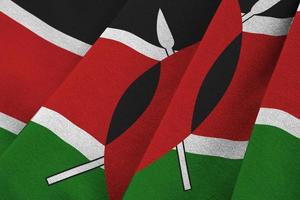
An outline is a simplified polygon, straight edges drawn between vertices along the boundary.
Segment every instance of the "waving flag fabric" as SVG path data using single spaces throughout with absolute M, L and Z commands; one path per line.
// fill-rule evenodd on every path
M 252 126 L 259 108 L 260 102 L 268 81 L 271 75 L 284 40 L 284 36 L 288 28 L 288 24 L 282 25 L 279 32 L 272 26 L 268 29 L 261 30 L 261 20 L 274 20 L 273 17 L 257 16 L 246 21 L 238 15 L 233 15 L 234 1 L 228 7 L 223 0 L 224 10 L 219 7 L 221 13 L 220 18 L 233 16 L 228 24 L 221 20 L 212 22 L 206 36 L 201 42 L 175 93 L 166 113 L 160 124 L 139 166 L 141 170 L 136 176 L 126 194 L 125 199 L 144 198 L 145 194 L 150 199 L 156 199 L 156 190 L 170 191 L 163 194 L 165 199 L 174 199 L 176 195 L 182 199 L 229 199 L 231 195 L 247 145 Z M 215 50 L 211 46 L 221 43 L 222 38 L 225 44 L 217 59 L 210 62 L 206 55 L 214 55 Z M 243 32 L 238 32 L 238 26 L 229 39 L 225 40 L 229 30 L 234 30 L 236 23 L 243 27 Z M 177 145 L 177 154 L 174 150 L 168 153 L 149 167 L 143 168 Z M 242 13 L 246 13 L 256 4 L 247 5 L 241 2 Z M 178 153 L 178 148 L 184 148 L 186 152 L 186 158 Z M 273 11 L 271 16 L 282 15 Z M 291 4 L 289 9 L 295 9 L 295 4 Z M 188 191 L 185 187 L 185 182 L 189 183 Z M 219 38 L 219 43 L 214 42 L 214 38 Z M 182 164 L 188 166 L 185 170 Z M 219 17 L 217 12 L 214 17 Z M 230 11 L 226 10 L 230 6 Z M 238 8 L 236 12 L 240 12 Z
M 156 6 L 152 1 L 147 7 L 147 2 L 129 1 L 110 27 L 106 29 L 100 38 L 84 58 L 49 100 L 37 113 L 30 124 L 23 130 L 18 139 L 7 151 L 3 157 L 3 166 L 1 176 L 23 177 L 17 185 L 12 185 L 8 182 L 2 184 L 3 189 L 9 187 L 19 188 L 30 179 L 35 181 L 27 183 L 27 187 L 41 188 L 34 193 L 30 191 L 31 195 L 37 198 L 50 188 L 58 193 L 79 193 L 70 188 L 67 192 L 59 188 L 68 186 L 68 180 L 75 185 L 77 177 L 86 181 L 86 188 L 92 190 L 94 194 L 104 192 L 105 188 L 91 182 L 89 178 L 78 176 L 59 182 L 62 177 L 54 175 L 86 162 L 86 158 L 99 165 L 103 164 L 103 144 L 108 143 L 114 139 L 113 135 L 106 138 L 106 133 L 114 110 L 125 90 L 136 80 L 136 86 L 131 87 L 133 91 L 138 89 L 137 93 L 129 94 L 129 98 L 139 98 L 132 105 L 131 109 L 135 110 L 130 117 L 134 119 L 147 104 L 151 90 L 157 84 L 155 80 L 160 78 L 167 90 L 165 94 L 161 94 L 158 100 L 162 100 L 161 105 L 167 104 L 168 98 L 178 83 L 197 45 L 196 43 L 205 32 L 199 31 L 197 27 L 207 26 L 210 20 L 218 6 L 218 2 L 212 3 L 208 2 L 206 7 L 201 8 L 205 11 L 208 7 L 212 9 L 210 15 L 203 15 L 205 20 L 196 15 L 186 23 L 181 16 L 176 17 L 182 21 L 168 24 L 178 28 L 177 32 L 171 33 L 178 38 L 177 42 L 168 53 L 164 47 L 167 41 L 163 41 L 164 32 L 160 32 L 160 41 L 156 42 L 158 34 L 156 30 L 161 24 L 160 20 L 167 21 L 163 10 L 171 9 L 167 2 L 162 3 L 158 0 Z M 149 21 L 153 20 L 153 25 L 139 34 L 139 30 L 143 30 L 144 23 L 136 22 L 136 26 L 132 26 L 130 22 L 132 12 L 130 10 L 138 6 L 146 11 L 150 5 L 154 6 Z M 183 16 L 189 16 L 192 9 L 199 9 L 202 4 L 189 5 L 190 10 L 184 10 L 181 1 L 174 3 Z M 20 172 L 15 167 L 10 169 L 9 165 L 27 159 L 27 165 L 23 166 Z M 103 173 L 100 168 L 96 173 L 88 175 L 98 181 L 103 180 Z M 19 159 L 10 159 L 11 151 L 19 152 Z M 58 156 L 56 151 L 52 151 L 53 146 L 66 154 L 62 153 Z M 168 55 L 181 49 L 181 51 L 164 60 Z M 29 144 L 33 146 L 38 145 L 38 148 L 25 148 Z M 140 94 L 145 86 L 149 88 L 145 93 Z M 18 190 L 28 196 L 28 190 Z M 89 192 L 81 189 L 82 196 Z M 28 169 L 34 173 L 24 174 Z M 189 25 L 184 29 L 179 29 L 183 25 Z M 37 130 L 43 128 L 44 134 Z M 145 14 L 145 21 L 150 16 Z M 154 35 L 148 35 L 151 30 Z M 37 166 L 35 162 L 42 164 Z M 8 192 L 6 195 L 13 195 Z M 32 141 L 32 137 L 37 138 Z M 71 150 L 67 154 L 67 149 Z M 54 198 L 50 194 L 49 198 Z M 137 108 L 133 107 L 136 103 Z M 28 158 L 29 153 L 32 157 Z
M 298 199 L 300 194 L 299 181 L 300 183 L 299 174 L 299 149 L 300 145 L 299 122 L 299 109 L 298 104 L 300 82 L 299 81 L 299 57 L 300 43 L 298 39 L 300 32 L 300 18 L 299 8 L 279 59 L 273 76 L 269 85 L 258 114 L 250 141 L 236 186 L 233 199 L 265 199 L 269 198 L 274 199 Z
M 36 112 L 39 108 L 54 91 L 84 55 L 114 17 L 126 0 L 110 1 L 105 0 L 97 1 L 92 1 L 88 4 L 78 1 L 73 1 L 71 6 L 69 1 L 64 0 L 50 1 L 46 2 L 35 0 L 20 1 L 0 0 L 0 42 L 2 47 L 0 51 L 0 68 L 1 72 L 0 77 L 1 80 L 0 87 L 0 153 L 6 148 Z
M 55 199 L 70 200 L 122 200 L 175 200 L 180 199 L 199 200 L 214 199 L 218 200 L 241 199 L 298 199 L 299 178 L 296 158 L 298 154 L 297 115 L 297 86 L 298 14 L 295 15 L 299 0 L 193 0 L 189 1 L 175 0 L 133 0 L 51 1 L 47 2 L 31 0 L 23 1 L 0 0 L 0 41 L 3 45 L 0 56 L 1 69 L 0 100 L 0 151 L 4 152 L 0 157 L 0 200 L 51 200 Z

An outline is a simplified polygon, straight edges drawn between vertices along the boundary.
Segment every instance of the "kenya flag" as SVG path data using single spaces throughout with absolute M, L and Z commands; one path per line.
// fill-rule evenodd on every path
M 233 199 L 239 200 L 264 199 L 276 199 L 294 200 L 299 199 L 300 195 L 300 163 L 299 159 L 300 155 L 300 109 L 299 105 L 300 91 L 300 71 L 299 67 L 300 63 L 300 59 L 299 55 L 300 49 L 300 43 L 299 39 L 300 29 L 300 10 L 298 10 L 278 62 L 257 117 L 251 138 L 234 192 Z
M 0 190 L 1 200 L 51 200 L 55 199 L 70 200 L 95 200 L 112 199 L 143 200 L 210 199 L 223 200 L 230 199 L 233 189 L 248 142 L 249 136 L 263 96 L 298 4 L 297 0 L 188 0 L 129 0 L 96 42 L 48 99 L 21 132 L 18 137 L 0 158 Z
M 129 184 L 131 179 L 136 172 L 147 165 L 143 160 L 149 149 L 149 144 L 156 138 L 157 130 L 161 124 L 168 107 L 173 100 L 181 85 L 187 73 L 191 70 L 190 65 L 183 74 L 178 87 L 172 93 L 170 98 L 165 106 L 160 103 L 165 99 L 166 92 L 166 88 L 163 84 L 163 79 L 160 79 L 160 82 L 156 89 L 155 95 L 147 108 L 144 112 L 131 126 L 124 129 L 122 134 L 119 138 L 112 142 L 107 144 L 105 152 L 105 170 L 108 188 L 111 199 L 120 199 Z M 198 51 L 207 52 L 205 60 L 200 59 L 200 63 L 197 64 L 202 67 L 196 67 L 199 71 L 204 71 L 211 67 L 212 63 L 216 60 L 219 54 L 228 46 L 228 51 L 220 59 L 228 60 L 227 55 L 232 56 L 232 60 L 228 62 L 234 66 L 225 71 L 224 78 L 230 80 L 235 68 L 239 54 L 241 26 L 241 16 L 237 1 L 233 0 L 226 0 L 221 2 L 204 36 L 201 40 L 197 48 L 197 52 L 194 56 L 198 57 Z M 194 74 L 197 80 L 201 80 L 203 76 L 201 72 L 195 71 Z M 120 117 L 118 111 L 118 106 L 112 118 L 112 123 L 114 123 L 114 118 Z M 222 70 L 222 65 L 220 65 L 218 60 L 214 67 L 217 71 Z M 154 160 L 166 153 L 157 149 L 159 153 Z M 191 85 L 195 85 L 192 78 L 189 78 Z M 214 45 L 215 38 L 219 38 L 219 42 Z M 227 16 L 229 20 L 225 21 L 222 19 Z M 188 96 L 181 98 L 182 103 Z M 190 189 L 190 186 L 184 183 L 184 185 Z M 171 150 L 177 143 L 170 147 Z M 222 84 L 226 86 L 226 82 L 222 82 Z M 113 134 L 112 130 L 107 134 Z M 222 30 L 229 30 L 223 33 Z M 121 99 L 119 105 L 121 104 L 123 99 Z M 126 92 L 123 98 L 126 98 Z M 182 105 L 178 104 L 181 108 L 182 109 Z M 133 105 L 130 109 L 134 109 Z M 112 129 L 114 124 L 111 124 Z
M 45 101 L 54 91 L 78 62 L 111 21 L 126 0 L 94 0 L 87 3 L 77 0 L 71 2 L 67 0 L 53 0 L 49 1 L 31 0 L 0 0 L 0 41 L 1 45 L 0 54 L 0 95 L 0 153 L 6 148 Z
M 151 142 L 145 155 L 141 167 L 155 160 L 157 156 L 168 151 L 191 133 L 239 141 L 243 141 L 248 139 L 259 105 L 267 83 L 271 75 L 281 49 L 288 28 L 292 18 L 287 19 L 283 19 L 287 24 L 282 22 L 281 26 L 275 27 L 276 22 L 282 20 L 276 18 L 257 15 L 250 17 L 252 11 L 247 11 L 238 17 L 234 16 L 229 20 L 219 20 L 219 23 L 211 23 L 211 32 L 207 31 L 207 40 L 202 40 L 189 66 L 185 72 L 162 120 Z M 263 32 L 262 27 L 265 28 L 262 22 L 269 20 L 270 27 L 267 31 Z M 259 2 L 252 4 L 252 10 L 266 5 Z M 228 10 L 223 11 L 222 19 L 229 11 L 233 8 L 231 4 Z M 267 5 L 265 9 L 272 9 L 276 4 Z M 298 9 L 292 3 L 290 9 Z M 234 32 L 226 38 L 226 34 L 231 31 Z M 219 65 L 227 67 L 214 67 Z M 223 30 L 222 34 L 216 35 Z M 240 31 L 243 25 L 243 32 Z M 218 38 L 218 41 L 212 41 Z M 217 59 L 218 55 L 220 60 Z
M 37 113 L 15 141 L 0 159 L 0 190 L 5 199 L 103 199 L 107 198 L 103 168 L 98 168 L 92 171 L 89 170 L 103 165 L 104 144 L 110 144 L 122 138 L 121 134 L 141 117 L 151 102 L 156 102 L 151 110 L 151 118 L 154 128 L 167 105 L 193 55 L 196 48 L 216 10 L 219 5 L 219 1 L 200 1 L 163 0 L 152 1 L 130 0 L 112 23 L 104 32 L 88 53 L 80 62 L 47 102 Z M 136 127 L 141 131 L 148 129 L 152 130 L 151 124 L 142 123 L 142 125 Z M 132 156 L 134 163 L 140 154 Z M 146 115 L 147 123 L 150 115 Z M 115 193 L 120 197 L 121 193 Z M 150 138 L 145 134 L 146 139 Z
M 263 95 L 279 54 L 293 14 L 297 7 L 297 2 L 285 1 L 269 4 L 262 4 L 260 0 L 251 4 L 240 2 L 241 11 L 234 7 L 234 1 L 223 1 L 220 6 L 206 34 L 199 45 L 194 56 L 173 96 L 172 100 L 143 157 L 137 170 L 140 170 L 134 178 L 125 195 L 124 199 L 216 199 L 230 199 L 253 125 Z M 228 34 L 238 24 L 243 25 L 243 32 L 239 34 L 237 26 L 234 33 Z M 106 171 L 109 166 L 108 161 L 112 158 L 108 153 L 109 144 L 106 149 Z M 221 44 L 224 40 L 223 48 L 219 48 L 221 52 L 217 52 L 217 44 Z M 153 164 L 150 164 L 166 152 L 169 152 Z M 252 16 L 251 12 L 257 12 L 258 8 L 262 13 Z M 217 21 L 219 15 L 227 19 Z M 236 12 L 242 12 L 242 17 L 234 13 Z M 168 151 L 175 146 L 176 150 Z

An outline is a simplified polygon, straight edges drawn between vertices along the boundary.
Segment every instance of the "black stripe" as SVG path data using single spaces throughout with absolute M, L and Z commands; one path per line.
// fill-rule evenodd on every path
M 49 0 L 45 1 L 41 0 L 14 0 L 14 2 L 29 12 L 45 22 L 51 26 L 71 36 L 87 43 L 92 44 L 100 35 L 109 24 L 122 7 L 125 4 L 126 0 L 90 0 L 86 1 L 80 0 Z
M 157 36 L 156 27 L 158 10 L 161 9 L 166 19 L 175 41 L 174 49 L 179 50 L 200 40 L 203 35 L 221 0 L 153 0 L 149 1 L 143 0 L 130 0 L 124 7 L 118 16 L 109 27 L 125 30 L 132 33 L 157 46 L 161 46 L 158 41 Z
M 298 6 L 299 2 L 299 0 L 281 0 L 281 1 L 268 10 L 258 15 L 265 16 L 269 16 L 279 18 L 283 18 L 292 17 L 294 16 Z M 258 0 L 239 0 L 240 2 L 241 11 L 244 13 L 246 13 L 250 11 L 252 7 Z

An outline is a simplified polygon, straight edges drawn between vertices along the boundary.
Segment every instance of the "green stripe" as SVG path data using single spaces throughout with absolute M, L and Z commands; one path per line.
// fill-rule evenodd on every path
M 125 195 L 124 200 L 157 200 L 155 199 L 164 200 L 193 200 L 191 199 L 200 200 L 225 200 L 230 199 L 240 166 L 242 160 L 233 160 L 216 157 L 198 155 L 186 153 L 189 170 L 191 178 L 192 190 L 187 191 L 183 191 L 183 187 L 180 174 L 178 160 L 176 151 L 172 151 L 167 154 L 151 165 L 139 172 L 134 178 Z
M 0 128 L 0 156 L 3 153 L 14 140 L 17 136 L 17 135 L 13 133 L 2 128 Z
M 295 137 L 284 131 L 278 128 L 264 125 L 256 125 L 253 132 L 246 154 L 232 199 L 237 200 L 263 200 L 267 199 L 278 200 L 299 200 L 300 196 L 300 139 Z
M 57 173 L 80 164 L 84 163 L 88 160 L 75 149 L 64 142 L 49 130 L 32 122 L 25 128 L 14 142 L 3 155 L 0 160 L 0 186 L 1 200 L 89 200 L 103 200 L 108 199 L 106 189 L 103 170 L 98 168 L 56 184 L 48 186 L 45 179 L 46 177 Z

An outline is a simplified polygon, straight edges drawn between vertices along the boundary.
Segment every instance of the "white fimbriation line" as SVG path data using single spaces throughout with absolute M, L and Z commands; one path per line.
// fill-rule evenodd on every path
M 97 159 L 93 161 L 87 163 L 73 168 L 60 173 L 47 178 L 47 183 L 50 185 L 66 179 L 77 175 L 104 165 L 104 157 Z
M 127 31 L 109 27 L 101 34 L 100 38 L 110 39 L 121 43 L 148 57 L 152 58 L 152 59 L 160 61 L 167 57 L 166 51 L 164 48 L 156 46 L 133 34 Z M 243 24 L 243 32 L 268 35 L 273 36 L 283 36 L 287 34 L 293 18 L 277 18 L 265 16 L 254 16 Z
M 21 130 L 25 127 L 26 124 L 23 122 L 17 119 L 5 114 L 0 112 L 0 128 L 2 128 L 11 132 L 11 133 L 18 134 L 19 134 Z
M 252 7 L 248 13 L 242 14 L 242 21 L 244 26 L 243 29 L 247 32 L 277 36 L 284 35 L 286 35 L 289 29 L 290 23 L 291 25 L 292 18 L 288 18 L 284 19 L 270 17 L 260 16 L 258 15 L 270 9 L 281 1 L 282 0 L 258 0 Z
M 154 45 L 135 35 L 127 31 L 122 30 L 113 28 L 108 28 L 101 34 L 100 38 L 103 38 L 117 41 L 129 47 L 142 54 L 155 60 L 161 61 L 162 60 L 167 57 L 167 55 L 165 49 Z
M 103 156 L 104 154 L 104 145 L 102 144 L 88 133 L 79 127 L 74 124 L 66 118 L 57 112 L 52 110 L 45 107 L 42 107 L 32 119 L 32 121 L 41 125 L 52 131 L 54 133 L 65 142 L 72 146 L 80 152 L 87 158 L 90 160 L 93 160 Z
M 243 32 L 268 35 L 273 36 L 282 36 L 287 35 L 290 26 L 293 18 L 277 18 L 265 16 L 253 16 L 253 17 L 244 23 L 243 24 Z
M 243 159 L 248 143 L 248 141 L 236 141 L 225 139 L 212 137 L 208 137 L 191 134 L 184 141 L 185 147 L 185 151 L 191 153 L 200 155 L 204 155 L 220 157 L 231 159 Z
M 84 56 L 89 49 L 92 46 L 88 44 L 70 36 L 52 27 L 43 21 L 33 15 L 16 4 L 10 0 L 0 0 L 0 11 L 9 17 L 25 27 L 42 38 L 53 44 L 54 44 L 77 55 Z
M 260 108 L 255 124 L 262 125 L 267 125 L 276 127 L 281 129 L 298 138 L 300 138 L 300 119 L 282 110 L 271 108 Z

